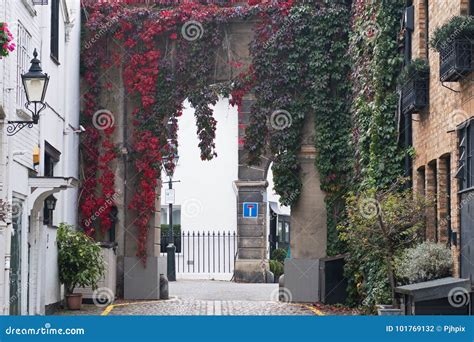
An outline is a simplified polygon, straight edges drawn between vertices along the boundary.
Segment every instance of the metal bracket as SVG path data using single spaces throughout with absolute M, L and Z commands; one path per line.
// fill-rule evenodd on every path
M 461 93 L 461 91 L 457 90 L 456 90 L 445 85 L 445 82 L 441 82 L 442 86 L 456 93 Z
M 33 128 L 33 125 L 38 124 L 39 118 L 40 113 L 46 108 L 46 104 L 39 102 L 26 102 L 25 107 L 32 115 L 33 120 L 29 121 L 8 121 L 7 132 L 7 136 L 12 136 L 16 134 L 24 128 L 26 127 Z M 33 105 L 34 109 L 30 109 L 31 105 Z
M 8 121 L 7 131 L 7 135 L 10 136 L 12 136 L 16 134 L 24 128 L 26 127 L 31 128 L 33 127 L 34 123 L 34 121 Z

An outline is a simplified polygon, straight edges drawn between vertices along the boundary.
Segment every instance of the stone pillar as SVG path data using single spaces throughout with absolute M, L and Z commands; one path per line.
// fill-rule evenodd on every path
M 123 236 L 123 295 L 124 299 L 133 300 L 154 300 L 159 299 L 159 279 L 160 273 L 166 274 L 166 266 L 163 262 L 163 258 L 160 258 L 160 213 L 161 205 L 160 201 L 161 185 L 159 181 L 156 190 L 155 213 L 150 220 L 148 229 L 146 249 L 147 254 L 146 265 L 136 256 L 137 250 L 137 239 L 139 235 L 138 229 L 135 224 L 137 218 L 136 212 L 128 208 L 137 188 L 137 172 L 135 167 L 133 158 L 127 157 L 123 164 L 124 177 L 121 181 L 124 191 L 124 202 L 121 207 L 123 211 L 121 216 L 123 219 L 121 228 Z M 125 99 L 124 109 L 124 113 L 120 116 L 125 117 L 122 135 L 126 149 L 130 149 L 129 143 L 133 128 L 132 119 L 133 104 Z
M 291 209 L 291 229 L 290 246 L 292 258 L 299 259 L 318 259 L 326 256 L 327 240 L 327 218 L 325 202 L 325 195 L 320 188 L 320 178 L 315 166 L 316 149 L 312 146 L 302 146 L 299 158 L 301 165 L 301 170 L 300 175 L 303 186 L 299 200 Z
M 266 238 L 267 234 L 266 229 L 266 189 L 268 185 L 267 181 L 235 181 L 238 192 L 237 206 L 238 256 L 235 265 L 234 276 L 235 282 L 258 283 L 266 282 L 266 275 L 269 269 L 268 262 L 266 259 Z M 243 218 L 243 202 L 254 202 L 259 204 L 258 218 Z
M 155 214 L 151 219 L 148 231 L 146 248 L 147 254 L 146 265 L 136 256 L 138 231 L 132 222 L 126 230 L 125 242 L 124 275 L 124 299 L 137 300 L 154 300 L 159 299 L 159 279 L 160 273 L 166 274 L 166 259 L 160 258 L 160 211 L 161 205 L 159 196 L 157 196 L 155 207 Z M 158 186 L 156 190 L 159 195 L 162 187 Z
M 299 176 L 303 185 L 301 193 L 297 203 L 291 207 L 291 218 L 290 239 L 291 259 L 285 260 L 285 273 L 284 284 L 293 302 L 316 302 L 320 300 L 319 281 L 319 259 L 326 257 L 327 241 L 327 215 L 325 201 L 325 194 L 320 187 L 320 178 L 315 166 L 315 160 L 317 152 L 314 146 L 314 116 L 310 114 L 306 117 L 302 135 L 302 144 L 299 155 L 299 160 L 301 167 Z

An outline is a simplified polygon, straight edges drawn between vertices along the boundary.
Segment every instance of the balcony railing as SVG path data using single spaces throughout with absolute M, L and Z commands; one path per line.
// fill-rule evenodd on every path
M 474 70 L 473 55 L 474 57 L 473 51 L 474 43 L 467 39 L 457 39 L 443 47 L 440 51 L 440 80 L 443 82 L 458 82 L 468 74 Z
M 416 112 L 423 110 L 428 104 L 429 88 L 429 72 L 415 72 L 412 76 L 402 87 L 402 95 L 401 108 L 402 114 L 412 114 Z

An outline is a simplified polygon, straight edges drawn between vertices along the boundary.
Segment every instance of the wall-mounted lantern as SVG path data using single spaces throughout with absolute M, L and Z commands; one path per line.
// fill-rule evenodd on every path
M 8 121 L 7 135 L 11 136 L 17 133 L 25 127 L 32 128 L 34 124 L 38 124 L 39 118 L 39 114 L 45 109 L 46 105 L 44 101 L 49 82 L 49 76 L 45 73 L 43 73 L 38 56 L 37 50 L 35 48 L 33 55 L 34 58 L 31 61 L 31 66 L 28 72 L 21 76 L 27 99 L 27 103 L 25 105 L 26 109 L 32 114 L 32 121 Z
M 45 202 L 47 210 L 52 211 L 54 211 L 56 207 L 57 199 L 52 195 L 51 195 L 46 198 Z

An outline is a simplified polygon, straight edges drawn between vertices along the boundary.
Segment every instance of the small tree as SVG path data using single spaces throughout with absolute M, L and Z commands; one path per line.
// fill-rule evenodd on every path
M 347 197 L 347 219 L 344 225 L 339 227 L 341 240 L 346 242 L 350 251 L 356 251 L 357 255 L 368 260 L 357 260 L 361 263 L 376 260 L 383 260 L 391 292 L 392 304 L 395 304 L 396 275 L 394 270 L 395 258 L 405 249 L 412 246 L 421 236 L 420 232 L 424 226 L 426 209 L 431 203 L 424 198 L 416 195 L 410 190 L 401 190 L 402 182 L 397 182 L 385 190 L 369 189 L 357 195 L 353 193 Z
M 94 291 L 97 287 L 97 284 L 103 275 L 105 269 L 100 246 L 84 233 L 72 230 L 72 226 L 61 223 L 58 229 L 57 236 L 59 274 L 60 282 L 65 285 L 66 290 L 66 294 L 73 294 L 74 290 L 77 286 L 84 287 L 90 286 Z

